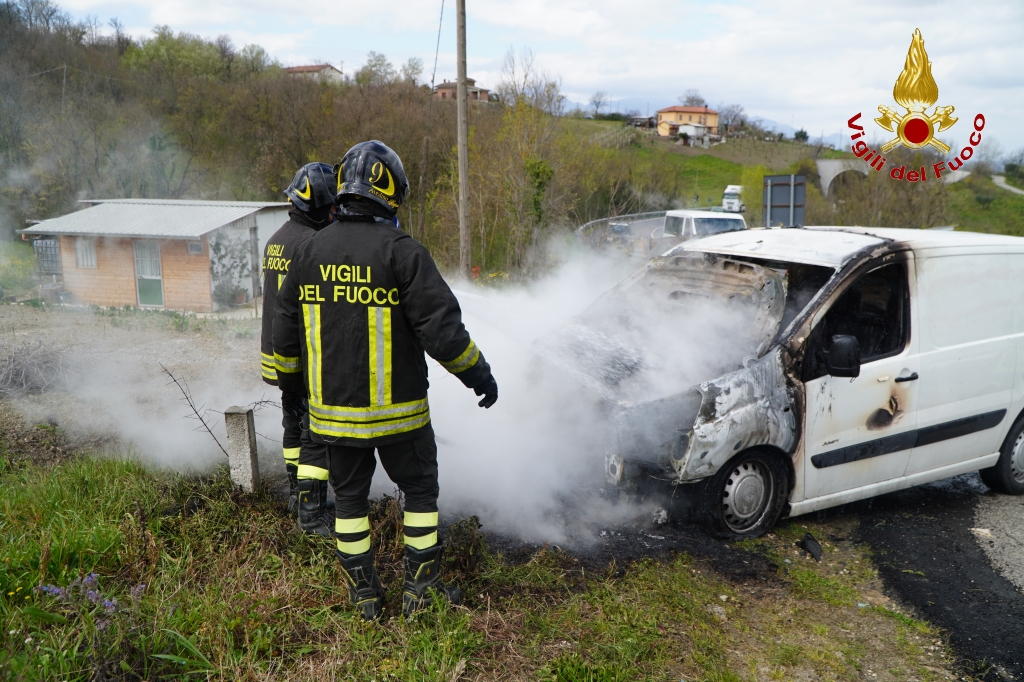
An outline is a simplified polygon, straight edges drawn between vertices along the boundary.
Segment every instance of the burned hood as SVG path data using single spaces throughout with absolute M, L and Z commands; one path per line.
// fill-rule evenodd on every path
M 669 398 L 701 382 L 742 366 L 745 359 L 760 357 L 771 344 L 779 330 L 784 315 L 787 287 L 785 273 L 760 265 L 708 254 L 687 253 L 656 258 L 598 299 L 578 317 L 553 334 L 534 343 L 539 354 L 589 390 L 614 403 L 636 403 Z

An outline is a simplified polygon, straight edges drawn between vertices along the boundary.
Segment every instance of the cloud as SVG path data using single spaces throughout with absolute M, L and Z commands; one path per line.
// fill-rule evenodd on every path
M 1024 132 L 1013 124 L 1024 103 L 1024 41 L 1024 3 L 979 0 L 967 6 L 947 0 L 927 2 L 865 0 L 854 6 L 805 0 L 741 3 L 667 2 L 651 12 L 637 12 L 631 4 L 608 0 L 481 0 L 468 7 L 469 71 L 484 85 L 494 86 L 500 76 L 501 58 L 509 46 L 534 49 L 539 67 L 561 77 L 565 92 L 571 101 L 585 102 L 594 91 L 603 89 L 620 108 L 657 109 L 674 103 L 679 93 L 697 87 L 712 104 L 739 102 L 753 115 L 794 124 L 810 131 L 838 132 L 855 111 L 872 112 L 879 103 L 891 103 L 891 87 L 900 72 L 914 28 L 921 28 L 943 99 L 962 112 L 983 111 L 1009 148 L 1024 146 Z M 239 45 L 257 41 L 284 63 L 297 64 L 319 58 L 357 68 L 371 49 L 385 54 L 396 64 L 416 55 L 432 70 L 441 0 L 407 0 L 398 12 L 392 4 L 346 3 L 323 11 L 314 21 L 293 15 L 278 2 L 229 0 L 212 5 L 196 0 L 127 3 L 93 0 L 73 0 L 65 5 L 80 14 L 102 11 L 140 18 L 208 36 L 226 33 Z M 445 0 L 437 80 L 454 77 L 455 14 L 452 0 Z

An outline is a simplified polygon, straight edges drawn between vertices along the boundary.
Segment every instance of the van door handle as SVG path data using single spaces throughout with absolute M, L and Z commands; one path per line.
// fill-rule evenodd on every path
M 894 381 L 898 383 L 913 381 L 918 380 L 919 376 L 916 371 L 908 376 L 902 377 L 897 377 Z

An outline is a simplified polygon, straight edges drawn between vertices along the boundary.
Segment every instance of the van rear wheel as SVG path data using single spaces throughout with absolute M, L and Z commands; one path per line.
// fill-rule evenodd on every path
M 705 517 L 714 533 L 720 536 L 736 539 L 760 537 L 770 530 L 779 519 L 785 506 L 789 490 L 789 468 L 776 453 L 754 449 L 740 454 L 720 469 L 706 488 Z
M 998 492 L 1013 495 L 1024 495 L 1024 415 L 1022 415 L 1010 430 L 1001 450 L 1000 458 L 994 466 L 980 471 L 981 478 L 988 487 Z

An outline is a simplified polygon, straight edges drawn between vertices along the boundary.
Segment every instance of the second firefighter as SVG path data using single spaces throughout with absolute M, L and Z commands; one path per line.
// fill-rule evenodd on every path
M 429 412 L 426 353 L 483 398 L 479 405 L 489 408 L 497 399 L 497 385 L 486 360 L 462 324 L 460 305 L 425 248 L 399 228 L 394 214 L 407 196 L 409 185 L 399 156 L 384 144 L 372 140 L 356 145 L 347 152 L 337 173 L 338 221 L 315 233 L 297 249 L 280 292 L 273 332 L 277 377 L 283 390 L 303 390 L 308 394 L 310 438 L 327 446 L 331 483 L 334 488 L 336 549 L 353 602 L 366 619 L 380 616 L 384 594 L 374 564 L 368 512 L 368 494 L 378 455 L 389 477 L 404 492 L 405 572 L 403 611 L 409 616 L 431 603 L 431 591 L 458 604 L 460 592 L 439 582 L 442 546 L 438 536 L 438 482 L 437 451 Z

